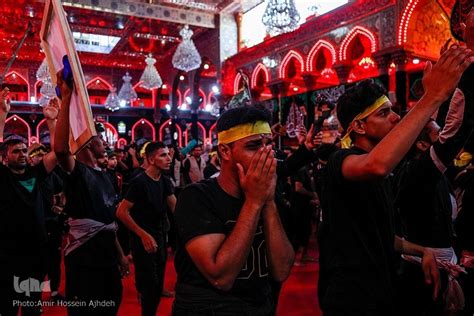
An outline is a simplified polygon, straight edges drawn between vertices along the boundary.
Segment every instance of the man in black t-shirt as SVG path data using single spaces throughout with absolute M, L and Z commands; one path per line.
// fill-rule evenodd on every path
M 38 302 L 41 298 L 41 292 L 35 289 L 26 294 L 24 286 L 18 286 L 24 282 L 31 284 L 42 282 L 46 272 L 46 244 L 47 238 L 44 220 L 44 212 L 40 190 L 43 181 L 57 164 L 56 156 L 52 153 L 45 155 L 42 162 L 33 167 L 28 167 L 27 160 L 27 145 L 19 139 L 11 139 L 4 142 L 2 156 L 5 165 L 0 164 L 0 298 L 0 315 L 16 315 L 19 308 L 13 301 L 24 302 L 29 301 Z M 9 104 L 6 100 L 9 89 L 5 88 L 0 94 L 0 126 L 2 126 L 9 110 Z M 48 105 L 43 110 L 51 133 L 54 133 L 55 122 L 57 114 L 57 109 Z M 33 306 L 21 309 L 22 315 L 40 315 L 40 309 Z M 3 128 L 0 129 L 0 139 L 3 139 Z
M 327 209 L 323 214 L 323 221 L 325 228 L 325 236 L 320 236 L 322 257 L 319 284 L 321 306 L 325 316 L 342 315 L 395 315 L 395 306 L 393 290 L 393 280 L 395 251 L 422 257 L 426 282 L 434 285 L 433 296 L 437 295 L 439 283 L 439 276 L 434 256 L 431 250 L 416 245 L 395 236 L 394 209 L 390 186 L 387 177 L 407 152 L 431 116 L 455 88 L 463 72 L 474 60 L 474 56 L 472 52 L 460 47 L 453 47 L 443 54 L 435 66 L 427 65 L 423 79 L 425 94 L 402 121 L 391 109 L 391 103 L 385 95 L 383 87 L 370 80 L 363 81 L 343 94 L 338 101 L 337 113 L 339 121 L 346 131 L 346 136 L 342 139 L 345 149 L 352 140 L 352 148 L 337 151 L 330 156 L 327 167 L 327 180 L 322 196 Z
M 60 111 L 54 145 L 54 150 L 63 169 L 68 174 L 65 178 L 65 189 L 66 201 L 65 212 L 69 215 L 68 226 L 69 224 L 68 242 L 65 248 L 66 288 L 66 296 L 71 303 L 68 307 L 68 315 L 116 315 L 120 305 L 122 294 L 121 276 L 128 274 L 128 261 L 124 255 L 116 236 L 117 225 L 115 221 L 115 214 L 118 196 L 109 177 L 104 173 L 98 165 L 98 159 L 104 157 L 105 151 L 103 141 L 97 136 L 93 137 L 76 155 L 76 160 L 69 150 L 70 120 L 70 109 L 69 102 L 72 92 L 66 83 L 62 81 L 62 75 L 58 74 L 58 85 L 61 89 L 63 104 Z M 92 301 L 107 301 L 106 307 L 96 306 L 86 303 Z
M 178 246 L 175 259 L 175 266 L 178 274 L 173 315 L 271 315 L 274 311 L 274 303 L 269 280 L 283 281 L 288 277 L 294 258 L 294 252 L 283 229 L 274 200 L 276 180 L 276 162 L 271 144 L 271 132 L 269 124 L 269 113 L 252 107 L 230 109 L 222 115 L 217 122 L 218 138 L 218 150 L 221 160 L 221 172 L 217 178 L 205 180 L 188 186 L 179 195 L 175 215 L 178 234 Z
M 119 207 L 117 211 L 117 216 L 132 233 L 131 238 L 131 248 L 135 266 L 135 284 L 141 298 L 142 316 L 152 316 L 156 315 L 162 292 L 167 255 L 166 244 L 166 232 L 168 228 L 168 221 L 166 213 L 167 206 L 174 212 L 176 201 L 170 179 L 163 175 L 163 171 L 169 170 L 171 162 L 168 148 L 161 142 L 151 142 L 146 148 L 145 155 L 148 162 L 148 168 L 143 172 L 135 177 L 130 183 L 129 189 Z

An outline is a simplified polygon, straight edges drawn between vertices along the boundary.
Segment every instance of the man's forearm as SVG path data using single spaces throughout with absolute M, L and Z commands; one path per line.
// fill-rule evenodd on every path
M 50 136 L 50 144 L 51 148 L 54 148 L 55 134 L 57 120 L 55 119 L 47 119 L 47 125 L 49 130 Z
M 402 254 L 417 256 L 422 257 L 424 253 L 425 248 L 422 246 L 415 244 L 397 236 L 395 236 L 394 247 L 396 251 Z
M 267 252 L 267 257 L 269 260 L 270 268 L 273 278 L 278 281 L 282 281 L 286 280 L 290 273 L 294 260 L 295 256 L 293 248 L 288 239 L 281 222 L 275 202 L 271 201 L 264 207 L 263 214 L 264 228 Z
M 127 228 L 128 229 L 134 233 L 141 239 L 145 232 L 146 233 L 132 218 L 127 210 L 123 210 L 119 205 L 119 207 L 117 211 L 117 217 Z
M 434 97 L 424 95 L 417 104 L 370 152 L 367 157 L 367 163 L 383 170 L 385 174 L 389 174 L 406 154 L 432 115 L 444 100 Z
M 70 119 L 70 96 L 62 100 L 62 105 L 57 124 L 56 125 L 55 133 L 54 150 L 58 156 L 61 155 L 69 155 L 69 141 Z
M 6 118 L 8 113 L 7 113 L 0 111 L 0 142 L 3 142 L 4 130 Z
M 249 255 L 257 228 L 261 210 L 261 206 L 246 200 L 242 208 L 236 223 L 231 233 L 227 236 L 216 254 L 214 264 L 208 271 L 211 276 L 211 283 L 216 287 L 225 290 L 229 290 L 245 264 Z

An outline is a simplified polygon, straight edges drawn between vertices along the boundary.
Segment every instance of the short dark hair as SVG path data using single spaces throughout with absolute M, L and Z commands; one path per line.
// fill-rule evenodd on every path
M 148 158 L 153 155 L 156 151 L 162 148 L 167 148 L 167 147 L 164 143 L 160 141 L 155 141 L 157 142 L 151 142 L 146 146 L 145 151 L 145 156 Z
M 264 109 L 260 109 L 253 107 L 243 107 L 239 108 L 230 109 L 223 113 L 221 117 L 217 121 L 216 130 L 220 132 L 227 130 L 235 126 L 248 123 L 254 123 L 258 121 L 264 121 L 270 123 L 271 118 L 271 114 L 268 110 Z
M 342 126 L 346 131 L 354 118 L 370 106 L 379 98 L 386 93 L 385 88 L 379 83 L 371 79 L 367 79 L 358 83 L 344 92 L 339 98 L 337 102 L 337 117 Z
M 22 140 L 17 138 L 11 138 L 13 139 L 9 139 L 2 143 L 2 156 L 5 158 L 9 149 L 9 148 L 15 146 L 19 144 L 25 144 L 26 147 L 26 143 Z

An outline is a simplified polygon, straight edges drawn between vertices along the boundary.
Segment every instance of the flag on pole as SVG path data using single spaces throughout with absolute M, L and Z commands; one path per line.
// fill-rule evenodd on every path
M 241 107 L 249 105 L 252 105 L 251 91 L 250 90 L 249 79 L 247 75 L 240 70 L 239 73 L 241 74 L 243 81 L 243 86 L 239 91 L 239 92 L 232 97 L 228 104 L 227 109 L 229 109 Z

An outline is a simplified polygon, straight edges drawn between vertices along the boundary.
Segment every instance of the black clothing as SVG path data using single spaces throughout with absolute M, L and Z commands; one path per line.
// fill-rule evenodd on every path
M 177 204 L 175 215 L 178 233 L 178 246 L 175 258 L 175 265 L 178 276 L 177 280 L 176 299 L 174 307 L 176 311 L 181 311 L 188 306 L 204 304 L 208 306 L 219 305 L 222 309 L 232 311 L 235 315 L 238 310 L 232 308 L 237 304 L 240 310 L 251 310 L 256 313 L 260 310 L 271 310 L 272 306 L 265 246 L 265 240 L 262 221 L 260 220 L 246 264 L 237 278 L 231 290 L 227 292 L 216 289 L 200 272 L 188 254 L 185 247 L 186 243 L 193 238 L 202 235 L 215 233 L 229 235 L 234 227 L 243 204 L 244 200 L 230 196 L 219 186 L 216 179 L 208 179 L 188 186 L 180 194 Z M 206 297 L 204 302 L 202 297 L 205 293 Z
M 23 293 L 17 293 L 14 289 L 14 277 L 18 277 L 18 283 L 30 278 L 43 282 L 46 266 L 46 233 L 44 221 L 44 211 L 41 196 L 39 189 L 47 174 L 44 164 L 42 163 L 34 167 L 27 168 L 23 174 L 16 174 L 0 163 L 0 276 L 0 315 L 16 315 L 18 308 L 13 305 L 13 300 L 27 301 L 25 300 L 37 301 L 42 293 L 32 291 L 30 298 Z M 22 315 L 39 315 L 39 308 L 22 308 Z
M 163 287 L 167 255 L 166 244 L 166 232 L 168 228 L 167 211 L 167 199 L 173 192 L 171 180 L 162 174 L 157 182 L 151 178 L 143 171 L 131 181 L 129 190 L 126 195 L 125 199 L 134 204 L 130 212 L 131 216 L 137 225 L 139 226 L 153 237 L 157 243 L 158 249 L 156 253 L 147 253 L 140 238 L 132 233 L 131 236 L 131 249 L 134 260 L 135 268 L 135 277 L 137 290 L 141 295 L 142 316 L 152 316 L 156 315 Z
M 66 295 L 68 300 L 112 300 L 114 306 L 101 308 L 83 307 L 78 308 L 68 307 L 68 315 L 116 315 L 121 301 L 122 289 L 120 273 L 118 269 L 118 251 L 115 243 L 116 235 L 114 231 L 101 231 L 78 248 L 74 250 L 65 257 L 66 277 Z M 101 170 L 90 167 L 76 160 L 74 169 L 65 179 L 66 206 L 65 210 L 72 219 L 91 219 L 106 224 L 112 223 L 115 219 L 115 214 L 118 197 L 108 176 Z
M 121 194 L 121 190 L 120 189 L 117 175 L 115 170 L 109 169 L 107 168 L 105 171 L 106 175 L 108 176 L 110 180 L 113 185 L 115 192 L 119 195 Z
M 204 174 L 204 179 L 208 179 L 212 176 L 220 171 L 214 164 L 210 163 L 204 168 L 203 172 Z
M 132 236 L 131 241 L 131 251 L 135 267 L 135 283 L 137 291 L 140 293 L 140 303 L 142 311 L 141 316 L 152 316 L 156 315 L 160 301 L 163 289 L 165 272 L 167 257 L 167 250 L 165 246 L 165 232 L 164 232 L 154 237 L 159 249 L 154 253 L 150 253 L 146 252 L 140 239 L 135 236 Z
M 58 166 L 55 168 L 42 183 L 40 189 L 42 197 L 43 205 L 45 212 L 45 223 L 47 235 L 47 273 L 50 284 L 51 291 L 58 291 L 60 283 L 61 273 L 61 256 L 62 238 L 64 230 L 64 221 L 67 219 L 65 213 L 57 214 L 53 212 L 53 206 L 58 204 L 55 201 L 55 196 L 63 191 L 63 180 L 66 175 L 62 169 Z
M 41 162 L 39 165 L 29 168 L 22 174 L 16 174 L 12 172 L 6 167 L 0 164 L 0 263 L 8 261 L 9 257 L 13 255 L 24 255 L 24 253 L 36 252 L 40 246 L 44 246 L 46 242 L 46 233 L 44 225 L 44 212 L 41 195 L 38 188 L 47 176 L 46 169 Z
M 115 215 L 118 197 L 108 176 L 101 170 L 90 167 L 76 160 L 74 170 L 65 179 L 65 189 L 66 201 L 65 212 L 72 218 L 77 219 L 88 218 L 105 224 L 109 224 L 115 221 Z M 118 254 L 115 244 L 116 233 L 109 231 L 102 231 L 65 257 L 65 261 L 72 260 L 85 266 L 109 266 L 118 264 Z
M 312 228 L 311 221 L 313 213 L 313 208 L 310 202 L 311 198 L 308 195 L 296 192 L 296 182 L 301 183 L 304 189 L 310 192 L 313 192 L 310 176 L 307 167 L 303 167 L 295 174 L 291 177 L 291 181 L 293 189 L 293 195 L 291 201 L 291 232 L 288 237 L 294 248 L 296 250 L 300 247 L 305 247 L 308 245 Z
M 456 183 L 459 187 L 461 191 L 461 195 L 458 212 L 459 212 L 455 221 L 455 229 L 457 236 L 457 245 L 460 250 L 466 250 L 474 252 L 474 180 L 474 168 L 471 166 L 463 171 L 456 179 Z
M 399 210 L 401 216 L 404 236 L 408 241 L 427 247 L 442 248 L 448 248 L 452 246 L 453 230 L 451 217 L 452 213 L 452 205 L 450 196 L 451 190 L 449 183 L 445 176 L 440 172 L 430 157 L 430 151 L 428 150 L 418 159 L 411 159 L 405 162 L 398 170 L 395 183 L 397 184 L 398 191 L 396 195 L 396 205 Z
M 162 233 L 165 225 L 167 225 L 167 216 L 166 212 L 167 206 L 167 197 L 173 194 L 173 190 L 171 182 L 169 178 L 163 175 L 156 181 L 152 179 L 144 172 L 142 172 L 131 181 L 129 190 L 124 198 L 134 204 L 130 212 L 130 214 L 133 219 L 140 227 L 153 236 L 155 236 Z
M 387 179 L 372 181 L 350 181 L 344 178 L 342 172 L 342 163 L 346 156 L 364 154 L 362 150 L 355 148 L 337 151 L 330 156 L 327 167 L 328 177 L 321 198 L 328 207 L 323 214 L 323 221 L 324 231 L 320 231 L 320 268 L 319 291 L 323 311 L 344 310 L 355 314 L 373 312 L 377 312 L 381 315 L 389 315 L 393 310 L 393 289 L 392 278 L 394 274 L 394 237 L 395 237 L 393 200 L 391 194 L 390 185 Z
M 86 302 L 86 306 L 72 306 L 68 307 L 68 316 L 82 316 L 86 315 L 99 316 L 116 316 L 122 299 L 122 287 L 120 271 L 117 265 L 106 267 L 88 267 L 78 264 L 70 263 L 66 265 L 66 296 L 68 300 Z M 94 307 L 88 304 L 97 301 L 103 301 L 111 306 L 99 307 Z

